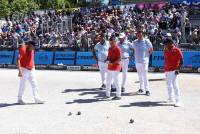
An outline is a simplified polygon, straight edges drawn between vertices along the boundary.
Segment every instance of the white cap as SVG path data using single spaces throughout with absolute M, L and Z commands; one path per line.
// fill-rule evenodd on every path
M 121 39 L 126 37 L 127 36 L 123 33 L 120 33 L 119 35 L 119 39 L 120 37 Z
M 167 38 L 168 37 L 172 37 L 172 34 L 170 33 L 166 33 Z

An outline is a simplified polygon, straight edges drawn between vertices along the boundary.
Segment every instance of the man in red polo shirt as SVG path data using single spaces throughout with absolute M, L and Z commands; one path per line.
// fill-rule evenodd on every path
M 177 82 L 177 75 L 179 74 L 179 70 L 181 66 L 183 63 L 183 56 L 181 50 L 174 45 L 173 40 L 168 38 L 164 41 L 165 47 L 164 58 L 165 56 L 165 71 L 167 84 L 169 99 L 168 97 L 168 102 L 173 103 L 175 102 L 175 106 L 178 107 L 182 106 L 181 105 L 180 95 L 180 91 Z
M 112 79 L 114 80 L 114 84 L 117 90 L 116 95 L 113 99 L 117 100 L 121 99 L 121 90 L 119 82 L 119 75 L 121 68 L 121 50 L 118 46 L 116 42 L 116 40 L 115 36 L 111 36 L 109 40 L 110 46 L 109 50 L 108 51 L 108 56 L 106 61 L 108 64 L 108 71 L 106 83 L 106 97 L 110 98 L 111 87 Z
M 37 44 L 33 41 L 29 41 L 27 42 L 19 48 L 19 55 L 17 60 L 17 64 L 19 72 L 18 75 L 20 78 L 20 83 L 18 95 L 18 103 L 21 104 L 26 104 L 23 100 L 23 96 L 25 89 L 25 85 L 27 80 L 29 81 L 32 87 L 34 99 L 35 99 L 35 103 L 39 104 L 43 104 L 44 102 L 39 96 L 38 91 L 37 84 L 35 76 L 35 72 L 34 57 L 34 48 L 36 45 Z

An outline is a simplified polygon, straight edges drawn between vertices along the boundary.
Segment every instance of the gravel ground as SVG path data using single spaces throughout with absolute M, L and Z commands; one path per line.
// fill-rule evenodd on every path
M 99 72 L 78 72 L 56 71 L 43 71 L 45 70 L 36 71 L 41 96 L 46 100 L 45 104 L 36 105 L 33 102 L 32 92 L 29 83 L 26 88 L 24 99 L 28 104 L 26 105 L 18 105 L 16 102 L 19 83 L 19 79 L 17 76 L 17 70 L 0 69 L 0 134 L 200 134 L 200 78 L 199 74 L 179 74 L 179 83 L 181 91 L 183 106 L 178 108 L 164 102 L 167 98 L 167 93 L 164 73 L 149 73 L 151 96 L 139 95 L 135 93 L 138 89 L 138 81 L 136 73 L 128 73 L 126 89 L 126 93 L 123 94 L 122 100 L 103 99 L 105 93 L 97 88 L 100 87 L 100 76 Z M 134 122 L 130 123 L 131 118 Z

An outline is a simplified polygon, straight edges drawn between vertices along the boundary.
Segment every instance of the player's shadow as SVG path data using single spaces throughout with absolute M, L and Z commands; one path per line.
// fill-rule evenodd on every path
M 165 78 L 158 78 L 156 79 L 149 79 L 149 82 L 154 82 L 161 81 L 165 81 Z M 139 83 L 139 81 L 135 81 L 135 83 Z
M 166 106 L 175 106 L 172 104 L 167 103 L 164 101 L 156 101 L 154 102 L 150 101 L 147 101 L 143 102 L 137 102 L 131 103 L 128 105 L 122 105 L 119 107 L 134 107 L 132 106 L 139 107 L 151 107 Z
M 92 88 L 88 89 L 87 88 L 83 89 L 66 89 L 60 93 L 64 93 L 75 92 L 87 92 L 100 91 L 100 89 L 98 88 Z
M 41 104 L 33 103 L 27 103 L 23 105 L 22 105 L 18 103 L 0 103 L 0 108 L 9 107 L 15 106 L 19 106 L 32 105 L 39 105 Z
M 146 94 L 142 94 L 137 92 L 126 92 L 122 93 L 122 96 L 133 96 L 144 95 Z
M 0 103 L 0 108 L 8 107 L 15 106 L 19 105 L 19 103 L 10 103 L 12 104 L 4 103 Z
M 82 96 L 91 95 L 89 96 L 93 95 L 93 98 L 91 99 L 76 99 L 71 102 L 66 102 L 66 104 L 70 104 L 77 103 L 81 104 L 86 103 L 92 103 L 104 101 L 108 101 L 109 100 L 105 99 L 105 90 L 101 90 L 98 88 L 92 88 L 90 89 L 66 89 L 61 93 L 65 93 L 76 92 L 80 95 L 78 96 Z

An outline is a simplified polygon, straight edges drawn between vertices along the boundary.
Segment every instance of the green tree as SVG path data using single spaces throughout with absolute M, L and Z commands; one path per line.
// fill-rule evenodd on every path
M 10 12 L 10 8 L 8 0 L 0 0 L 0 18 L 3 17 L 7 17 L 8 16 Z
M 14 13 L 22 13 L 22 14 L 26 13 L 31 10 L 38 9 L 39 7 L 36 3 L 31 0 L 14 0 L 11 4 L 11 11 Z
M 67 0 L 54 0 L 54 7 L 52 8 L 59 9 L 64 9 L 68 7 L 68 8 L 72 7 L 70 6 L 70 2 Z

